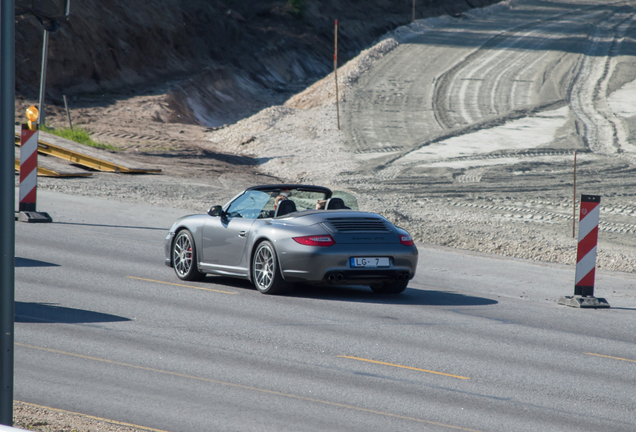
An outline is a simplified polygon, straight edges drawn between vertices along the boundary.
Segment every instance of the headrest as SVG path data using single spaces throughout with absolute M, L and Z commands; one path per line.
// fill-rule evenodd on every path
M 327 202 L 324 209 L 329 210 L 345 209 L 347 208 L 344 203 L 344 202 L 341 198 L 333 197 L 335 198 L 330 198 Z
M 292 213 L 297 211 L 295 203 L 291 200 L 286 199 L 288 200 L 284 200 L 280 201 L 278 205 L 276 210 L 275 217 L 277 217 Z

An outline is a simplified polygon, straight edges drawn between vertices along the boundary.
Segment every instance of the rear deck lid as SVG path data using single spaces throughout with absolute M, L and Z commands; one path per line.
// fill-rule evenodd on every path
M 332 217 L 328 218 L 321 224 L 326 230 L 330 232 L 336 242 L 342 244 L 384 244 L 399 243 L 399 238 L 392 225 L 387 221 L 378 217 L 364 217 Z

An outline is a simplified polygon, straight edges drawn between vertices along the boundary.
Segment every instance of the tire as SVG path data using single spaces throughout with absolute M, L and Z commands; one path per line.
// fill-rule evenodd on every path
M 379 284 L 375 284 L 370 286 L 374 293 L 379 294 L 398 294 L 403 292 L 407 288 L 409 280 L 402 280 L 400 281 L 386 282 Z
M 197 261 L 197 256 L 196 247 L 192 235 L 189 230 L 183 230 L 178 232 L 173 242 L 171 253 L 172 257 L 173 267 L 178 278 L 182 280 L 189 281 L 201 280 L 205 275 L 198 270 Z
M 252 259 L 252 264 L 251 268 L 252 274 L 252 280 L 257 290 L 264 294 L 280 294 L 286 292 L 292 285 L 283 279 L 279 268 L 277 256 L 273 245 L 268 241 L 263 241 L 257 247 Z

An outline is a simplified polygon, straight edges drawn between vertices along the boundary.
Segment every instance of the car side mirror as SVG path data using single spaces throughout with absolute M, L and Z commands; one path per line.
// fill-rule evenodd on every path
M 221 216 L 222 217 L 224 212 L 223 211 L 222 206 L 218 205 L 217 205 L 210 208 L 207 213 L 211 216 L 213 217 L 217 217 Z

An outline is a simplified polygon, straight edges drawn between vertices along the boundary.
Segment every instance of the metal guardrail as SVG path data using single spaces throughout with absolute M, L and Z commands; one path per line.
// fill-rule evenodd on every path
M 53 170 L 38 166 L 37 171 L 37 176 L 50 177 L 88 177 L 92 176 L 92 173 L 60 173 Z M 20 168 L 20 160 L 15 158 L 15 172 L 19 174 Z
M 81 166 L 103 172 L 128 173 L 161 173 L 162 169 L 152 169 L 130 168 L 103 160 L 98 158 L 69 150 L 57 145 L 52 144 L 38 139 L 38 152 L 44 154 L 60 158 Z M 20 145 L 19 136 L 16 133 L 16 145 Z

